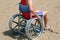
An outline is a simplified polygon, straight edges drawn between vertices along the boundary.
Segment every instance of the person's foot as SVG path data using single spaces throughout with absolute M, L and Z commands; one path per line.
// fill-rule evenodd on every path
M 51 27 L 45 27 L 44 30 L 50 30 Z

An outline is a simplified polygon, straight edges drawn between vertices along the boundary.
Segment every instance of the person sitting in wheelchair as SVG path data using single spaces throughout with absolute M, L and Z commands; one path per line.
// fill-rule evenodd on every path
M 43 15 L 44 17 L 44 23 L 45 27 L 43 28 L 46 30 L 50 28 L 46 26 L 48 25 L 47 24 L 48 16 L 47 18 L 48 11 L 45 11 L 35 10 L 32 4 L 32 0 L 21 0 L 20 4 L 19 5 L 19 9 L 21 12 L 23 17 L 27 19 L 30 19 L 32 14 L 32 18 L 36 17 L 40 20 L 42 17 Z

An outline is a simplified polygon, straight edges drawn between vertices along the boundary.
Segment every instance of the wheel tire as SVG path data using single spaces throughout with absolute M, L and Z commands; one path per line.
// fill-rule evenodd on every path
M 16 17 L 20 16 L 20 14 L 15 14 L 10 18 L 9 23 L 9 28 L 11 31 L 11 33 L 14 33 L 15 32 L 12 27 L 12 23 Z
M 38 18 L 35 18 L 31 19 L 28 21 L 27 22 L 25 30 L 26 34 L 29 39 L 33 40 L 33 39 L 32 35 L 29 33 L 29 29 L 31 26 L 31 22 L 37 19 Z M 41 19 L 40 24 L 41 31 L 38 36 L 42 34 L 43 28 L 43 24 Z

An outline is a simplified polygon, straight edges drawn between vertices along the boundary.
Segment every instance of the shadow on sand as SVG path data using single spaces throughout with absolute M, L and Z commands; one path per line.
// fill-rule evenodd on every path
M 11 38 L 19 40 L 27 40 L 29 39 L 25 36 L 21 34 L 17 33 L 11 33 L 11 30 L 9 30 L 2 33 L 6 36 L 12 37 Z

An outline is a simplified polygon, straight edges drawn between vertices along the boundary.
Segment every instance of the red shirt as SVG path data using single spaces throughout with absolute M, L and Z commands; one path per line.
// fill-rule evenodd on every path
M 27 19 L 30 19 L 30 12 L 22 12 L 22 16 Z M 24 5 L 26 5 L 26 0 L 21 0 L 21 4 Z M 34 15 L 33 17 L 35 17 Z
M 30 19 L 30 12 L 22 12 L 22 16 L 27 19 Z M 26 0 L 21 0 L 21 4 L 24 5 L 26 5 Z
M 26 0 L 21 0 L 21 4 L 26 5 Z

